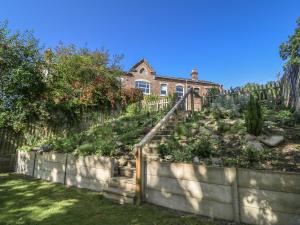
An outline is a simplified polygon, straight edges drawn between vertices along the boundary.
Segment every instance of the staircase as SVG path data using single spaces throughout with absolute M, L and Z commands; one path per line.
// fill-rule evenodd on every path
M 176 125 L 178 122 L 185 121 L 191 114 L 192 111 L 187 111 L 186 109 L 182 110 L 185 101 L 189 95 L 193 96 L 193 90 L 191 87 L 188 91 L 173 107 L 160 121 L 135 147 L 136 153 L 136 160 L 129 160 L 121 166 L 117 163 L 114 169 L 114 176 L 110 180 L 108 187 L 103 190 L 103 195 L 107 198 L 122 204 L 128 203 L 133 205 L 135 201 L 140 202 L 142 197 L 142 182 L 136 183 L 136 179 L 141 181 L 142 177 L 141 165 L 143 162 L 143 156 L 147 161 L 152 160 L 159 160 L 159 156 L 157 148 L 160 144 L 166 142 L 170 138 L 171 138 L 175 130 Z M 137 177 L 136 174 L 136 161 L 138 164 L 139 172 Z M 138 189 L 136 189 L 136 185 L 140 185 Z
M 134 203 L 135 195 L 135 189 L 136 185 L 135 176 L 136 172 L 135 165 L 135 160 L 129 160 L 126 165 L 122 166 L 117 165 L 116 163 L 114 170 L 114 175 L 111 179 L 109 183 L 108 187 L 103 190 L 103 195 L 104 197 L 112 200 L 117 202 L 121 204 L 123 204 L 127 203 L 132 204 Z
M 159 145 L 164 143 L 174 135 L 175 130 L 177 123 L 185 121 L 191 115 L 191 111 L 185 111 L 176 114 L 171 117 L 166 125 L 162 126 L 161 128 L 155 135 L 149 143 L 145 145 L 143 149 L 147 160 L 159 160 L 160 158 L 159 154 L 158 153 L 157 148 Z
M 103 195 L 107 198 L 117 202 L 121 204 L 129 203 L 130 204 L 134 204 L 135 200 L 135 196 L 136 180 L 135 178 L 136 174 L 136 160 L 128 160 L 126 164 L 122 166 L 116 164 L 114 170 L 114 175 L 111 179 L 109 183 L 108 187 L 103 190 Z M 159 155 L 157 151 L 157 146 L 162 143 L 168 140 L 173 134 L 177 123 L 183 121 L 190 115 L 187 111 L 173 116 L 166 125 L 161 128 L 156 134 L 153 138 L 144 148 L 144 152 L 147 160 L 159 160 Z

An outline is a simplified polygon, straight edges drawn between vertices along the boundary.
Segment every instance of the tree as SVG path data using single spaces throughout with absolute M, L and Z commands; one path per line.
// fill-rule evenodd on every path
M 280 55 L 283 60 L 287 60 L 287 64 L 299 64 L 300 66 L 300 16 L 297 21 L 297 27 L 293 35 L 289 36 L 288 41 L 285 42 L 280 45 Z
M 30 116 L 34 116 L 34 110 L 37 106 L 36 104 L 43 96 L 46 86 L 43 77 L 43 61 L 38 42 L 33 36 L 31 32 L 26 32 L 22 33 L 18 32 L 12 33 L 8 30 L 7 23 L 0 23 L 0 125 L 7 124 L 17 127 Z
M 262 118 L 262 114 L 260 105 L 258 99 L 256 98 L 252 95 L 250 95 L 250 99 L 247 106 L 247 109 L 245 117 L 245 123 L 247 130 L 248 133 L 255 135 L 260 135 L 260 134 L 262 130 L 262 122 L 263 124 Z
M 283 60 L 288 60 L 284 68 L 284 74 L 281 81 L 282 91 L 283 98 L 285 106 L 300 112 L 300 16 L 297 22 L 297 27 L 293 35 L 289 37 L 288 41 L 280 45 L 280 55 Z

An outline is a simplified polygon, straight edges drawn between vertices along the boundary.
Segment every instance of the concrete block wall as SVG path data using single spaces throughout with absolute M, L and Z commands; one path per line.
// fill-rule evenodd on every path
M 209 168 L 202 166 L 198 166 L 190 164 L 178 163 L 163 163 L 152 161 L 147 163 L 145 170 L 146 177 L 145 188 L 145 200 L 151 203 L 176 210 L 222 219 L 229 220 L 234 220 L 233 196 L 231 187 L 233 183 L 235 174 L 235 169 L 227 168 Z
M 40 154 L 36 153 L 35 162 L 34 173 L 34 177 L 36 178 L 63 184 L 64 182 L 65 176 L 65 172 L 66 160 L 67 154 L 55 153 L 46 153 Z
M 100 191 L 108 186 L 109 179 L 113 176 L 113 166 L 114 162 L 113 159 L 104 157 L 92 156 L 79 157 L 77 158 L 71 155 L 68 155 L 68 158 L 66 174 L 66 185 L 71 186 L 75 186 L 81 188 L 86 188 L 91 190 Z
M 266 224 L 295 225 L 300 224 L 300 173 L 273 172 L 269 171 L 258 171 L 242 169 L 238 169 L 238 189 L 240 213 L 240 218 L 242 222 L 250 224 Z
M 300 173 L 290 173 L 229 168 L 208 167 L 182 163 L 163 163 L 151 161 L 153 162 L 146 162 L 145 169 L 145 201 L 168 208 L 185 212 L 197 214 L 210 217 L 250 224 L 265 225 L 295 225 L 300 224 Z
M 84 188 L 97 191 L 101 191 L 103 188 L 108 186 L 109 179 L 111 178 L 113 173 L 114 161 L 110 158 L 94 156 L 76 157 L 70 154 L 54 153 L 45 153 L 41 154 L 34 152 L 18 152 L 16 171 L 17 173 L 32 176 L 36 178 L 53 182 L 60 183 L 70 186 L 74 186 L 80 188 Z
M 16 173 L 21 174 L 27 175 L 29 176 L 33 176 L 34 168 L 35 156 L 36 156 L 34 152 L 18 152 L 17 156 L 16 167 Z

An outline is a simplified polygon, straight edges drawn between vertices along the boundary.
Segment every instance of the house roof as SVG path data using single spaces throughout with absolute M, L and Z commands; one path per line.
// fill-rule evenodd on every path
M 143 59 L 142 59 L 133 66 L 129 71 L 129 72 L 133 72 L 137 70 L 136 69 L 140 64 L 145 63 L 149 68 L 152 74 L 153 72 L 155 75 L 155 70 L 153 68 L 147 61 L 144 57 Z
M 195 80 L 184 78 L 177 77 L 171 76 L 161 75 L 157 75 L 155 71 L 151 65 L 148 62 L 145 58 L 143 58 L 132 67 L 126 75 L 133 75 L 132 72 L 135 72 L 137 67 L 141 64 L 144 63 L 149 67 L 150 71 L 155 77 L 155 79 L 159 79 L 176 80 L 182 82 L 196 83 L 200 84 L 204 84 L 220 86 L 222 85 L 209 81 L 203 80 Z
M 159 75 L 155 75 L 155 78 L 162 79 L 175 80 L 187 82 L 194 83 L 208 84 L 213 85 L 219 85 L 217 86 L 221 85 L 210 81 L 200 80 L 195 80 L 184 78 L 177 77 L 171 76 Z

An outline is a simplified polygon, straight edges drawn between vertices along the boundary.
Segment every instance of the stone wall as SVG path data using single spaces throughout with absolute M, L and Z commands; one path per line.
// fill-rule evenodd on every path
M 291 225 L 300 224 L 300 173 L 286 173 L 263 171 L 229 168 L 220 168 L 180 163 L 173 163 L 147 162 L 145 168 L 145 174 L 146 180 L 144 184 L 145 192 L 145 201 L 168 208 L 185 212 L 192 213 L 215 218 L 251 224 L 280 224 Z
M 99 191 L 108 186 L 109 179 L 112 177 L 114 163 L 113 159 L 104 157 L 93 156 L 79 157 L 75 157 L 71 154 L 51 153 L 45 153 L 41 154 L 34 152 L 18 152 L 16 170 L 17 173 L 31 176 L 41 179 L 76 187 Z

